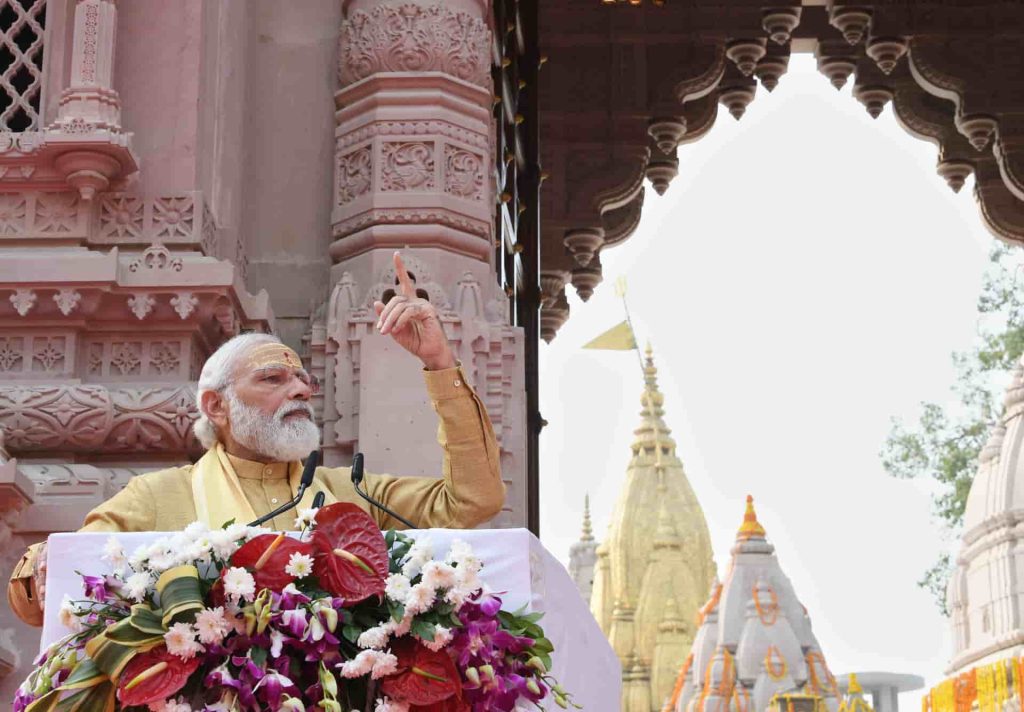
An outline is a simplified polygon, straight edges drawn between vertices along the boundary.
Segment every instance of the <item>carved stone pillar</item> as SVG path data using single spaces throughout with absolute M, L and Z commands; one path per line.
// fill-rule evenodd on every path
M 391 254 L 401 248 L 418 293 L 433 302 L 469 379 L 487 406 L 501 446 L 503 474 L 510 492 L 506 510 L 495 523 L 525 527 L 525 403 L 521 329 L 509 327 L 507 297 L 498 285 L 493 264 L 495 204 L 491 63 L 490 4 L 485 0 L 391 2 L 344 0 L 339 55 L 335 181 L 331 247 L 333 292 L 327 304 L 316 312 L 308 337 L 312 369 L 323 369 L 328 388 L 322 405 L 326 462 L 346 464 L 356 450 L 366 453 L 368 470 L 433 476 L 440 472 L 440 450 L 433 446 L 437 427 L 414 359 L 374 330 L 373 300 L 387 301 L 397 289 Z

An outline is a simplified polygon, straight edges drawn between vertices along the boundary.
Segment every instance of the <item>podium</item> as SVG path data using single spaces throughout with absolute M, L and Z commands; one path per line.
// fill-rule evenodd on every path
M 430 529 L 404 532 L 414 538 L 429 537 L 436 553 L 446 551 L 454 539 L 462 539 L 485 564 L 480 576 L 502 600 L 504 609 L 512 611 L 523 607 L 546 614 L 540 622 L 555 648 L 552 671 L 565 689 L 573 693 L 574 701 L 593 712 L 619 710 L 621 687 L 621 664 L 565 569 L 530 532 L 524 529 L 468 530 Z M 50 535 L 48 545 L 47 596 L 41 647 L 46 646 L 68 633 L 59 621 L 58 610 L 65 594 L 76 600 L 84 597 L 79 573 L 97 575 L 109 572 L 109 567 L 101 559 L 104 545 L 111 533 L 70 533 Z M 127 552 L 168 535 L 164 533 L 116 533 L 116 537 Z

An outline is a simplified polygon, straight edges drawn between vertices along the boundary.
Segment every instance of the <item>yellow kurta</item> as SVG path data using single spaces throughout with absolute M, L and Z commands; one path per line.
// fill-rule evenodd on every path
M 504 502 L 504 486 L 501 479 L 498 448 L 484 404 L 467 384 L 461 368 L 424 372 L 428 394 L 440 419 L 438 440 L 444 451 L 442 478 L 410 477 L 366 473 L 363 484 L 369 495 L 422 528 L 471 528 L 497 515 Z M 123 490 L 88 513 L 81 531 L 179 531 L 197 519 L 191 480 L 193 464 L 135 476 Z M 290 463 L 258 463 L 228 455 L 247 500 L 258 515 L 269 512 L 294 497 L 287 475 Z M 41 625 L 42 615 L 33 591 L 36 545 L 28 550 L 13 572 L 7 592 L 11 609 L 27 624 Z M 402 524 L 368 504 L 355 492 L 350 479 L 350 468 L 318 468 L 314 478 L 339 501 L 354 503 L 370 513 L 382 528 L 403 528 Z M 292 530 L 296 513 L 291 510 L 265 524 L 277 530 Z

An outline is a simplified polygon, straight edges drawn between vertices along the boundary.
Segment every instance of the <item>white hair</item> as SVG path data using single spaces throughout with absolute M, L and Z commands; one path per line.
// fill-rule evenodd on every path
M 253 346 L 268 343 L 281 343 L 280 339 L 273 335 L 261 333 L 247 333 L 235 336 L 223 344 L 206 360 L 199 378 L 196 399 L 197 408 L 200 414 L 194 426 L 194 433 L 204 448 L 208 449 L 214 446 L 219 438 L 217 429 L 204 410 L 202 400 L 204 393 L 210 391 L 221 392 L 229 385 L 236 366 L 242 355 Z

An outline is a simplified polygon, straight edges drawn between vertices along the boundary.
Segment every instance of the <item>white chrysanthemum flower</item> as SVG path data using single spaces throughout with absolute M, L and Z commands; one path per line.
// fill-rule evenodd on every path
M 210 548 L 215 556 L 223 561 L 228 560 L 238 547 L 235 541 L 231 538 L 226 530 L 212 530 L 209 535 Z
M 376 680 L 386 676 L 394 674 L 398 668 L 398 662 L 397 657 L 389 652 L 373 651 L 362 651 L 365 652 L 372 652 L 376 653 L 373 663 L 371 673 L 371 679 Z
M 345 678 L 354 678 L 361 677 L 370 673 L 373 667 L 374 658 L 373 655 L 377 652 L 372 650 L 363 650 L 355 658 L 336 665 L 335 667 L 339 669 L 339 674 Z
M 315 522 L 319 509 L 317 508 L 306 508 L 299 511 L 296 519 L 294 528 L 298 530 L 315 526 Z
M 146 595 L 147 590 L 153 582 L 152 576 L 148 572 L 142 571 L 130 575 L 125 582 L 124 591 L 125 596 L 133 600 L 138 603 L 143 601 Z
M 207 644 L 219 644 L 232 629 L 232 625 L 225 616 L 223 606 L 205 609 L 196 615 L 195 624 L 200 642 Z
M 198 520 L 191 523 L 183 529 L 183 534 L 191 540 L 196 540 L 209 532 L 209 527 L 203 522 Z
M 449 629 L 443 626 L 436 626 L 433 641 L 423 641 L 423 644 L 429 649 L 436 652 L 447 646 L 451 642 L 453 635 Z
M 370 674 L 373 680 L 391 674 L 397 671 L 397 658 L 389 652 L 368 649 L 362 651 L 352 660 L 346 661 L 336 666 L 340 671 L 340 675 L 345 678 L 353 678 L 360 677 Z
M 150 712 L 193 712 L 192 707 L 181 698 L 176 699 L 169 699 L 154 703 L 148 705 Z
M 456 582 L 455 569 L 448 564 L 437 561 L 429 561 L 424 566 L 422 570 L 422 583 L 434 589 L 448 589 L 454 586 Z
M 148 557 L 148 546 L 144 545 L 139 545 L 133 552 L 128 562 L 131 569 L 138 571 L 144 567 Z
M 58 614 L 60 622 L 64 627 L 75 633 L 81 632 L 83 628 L 82 622 L 77 614 L 78 610 L 73 601 L 69 596 L 65 594 L 62 600 Z
M 126 554 L 122 545 L 116 537 L 111 536 L 107 540 L 104 546 L 102 560 L 109 563 L 115 573 L 120 573 L 128 566 L 128 560 Z
M 390 574 L 387 578 L 385 584 L 385 594 L 387 598 L 395 602 L 404 603 L 408 596 L 411 585 L 408 577 L 402 574 Z
M 246 541 L 249 541 L 259 536 L 270 533 L 275 533 L 269 528 L 261 526 L 257 526 L 255 527 L 245 527 L 245 531 L 243 535 Z
M 434 588 L 422 583 L 413 586 L 410 590 L 405 603 L 406 612 L 415 615 L 429 610 L 434 603 L 436 597 Z
M 454 539 L 451 543 L 449 550 L 444 560 L 448 564 L 459 564 L 465 557 L 473 555 L 473 551 L 469 544 L 460 539 Z
M 238 523 L 233 523 L 222 529 L 230 539 L 237 541 L 246 537 L 250 529 L 247 525 Z
M 406 704 L 386 697 L 382 699 L 378 698 L 375 703 L 374 712 L 408 712 L 410 707 Z
M 179 564 L 177 555 L 169 551 L 164 551 L 154 555 L 150 556 L 148 564 L 149 569 L 155 573 L 161 573 L 178 565 Z
M 389 631 L 383 624 L 375 627 L 368 629 L 361 633 L 357 640 L 357 644 L 360 648 L 383 649 L 387 644 L 389 637 Z
M 407 612 L 401 621 L 397 623 L 390 619 L 383 624 L 383 626 L 393 637 L 402 637 L 410 632 L 413 615 Z
M 293 552 L 289 558 L 288 563 L 285 568 L 286 573 L 297 578 L 303 578 L 310 575 L 313 570 L 314 561 L 312 556 L 298 552 Z
M 172 625 L 163 636 L 168 652 L 179 657 L 184 660 L 189 660 L 204 649 L 196 640 L 196 632 L 193 626 L 187 623 L 180 622 Z
M 255 593 L 255 581 L 253 577 L 246 569 L 238 567 L 231 567 L 226 572 L 223 577 L 225 594 L 230 598 L 236 599 L 247 598 L 252 598 Z

